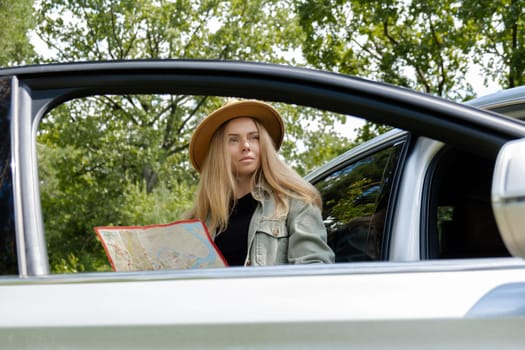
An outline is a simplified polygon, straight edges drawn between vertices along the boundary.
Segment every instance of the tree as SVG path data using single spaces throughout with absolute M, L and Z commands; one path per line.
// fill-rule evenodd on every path
M 125 108 L 132 104 L 146 103 L 151 98 L 161 99 L 155 96 L 124 96 L 120 102 L 104 96 L 74 100 L 60 106 L 42 121 L 38 137 L 42 203 L 52 266 L 67 266 L 63 259 L 76 259 L 77 266 L 68 268 L 75 270 L 89 269 L 94 270 L 106 264 L 99 244 L 93 235 L 93 227 L 102 225 L 145 224 L 159 208 L 167 207 L 157 219 L 166 221 L 175 219 L 181 212 L 181 207 L 188 204 L 185 193 L 180 191 L 180 185 L 193 177 L 180 169 L 180 155 L 173 152 L 177 145 L 164 145 L 165 140 L 158 138 L 160 126 L 165 126 L 156 115 L 134 115 Z M 121 110 L 108 103 L 108 99 L 113 103 L 122 102 Z M 178 183 L 173 183 L 173 174 L 177 174 Z M 157 177 L 165 179 L 157 186 Z M 150 203 L 154 197 L 159 202 Z M 155 127 L 147 123 L 157 123 Z M 168 197 L 166 189 L 171 191 Z M 145 203 L 151 204 L 147 209 Z
M 388 0 L 363 1 L 357 0 L 297 0 L 296 5 L 300 18 L 300 22 L 306 34 L 305 55 L 309 63 L 315 66 L 374 79 L 457 100 L 463 100 L 472 96 L 472 86 L 464 79 L 469 65 L 469 52 L 473 45 L 473 35 L 471 30 L 466 32 L 458 23 L 458 2 L 449 0 L 445 1 L 424 0 L 410 1 Z
M 113 1 L 105 0 L 78 1 L 74 0 L 42 0 L 40 9 L 41 23 L 39 33 L 44 41 L 57 52 L 54 61 L 152 58 L 183 58 L 244 59 L 264 61 L 283 61 L 276 53 L 277 49 L 285 51 L 298 45 L 297 34 L 298 29 L 285 6 L 286 2 L 257 0 L 247 1 L 232 1 L 210 0 L 205 1 L 187 0 L 168 1 L 134 0 Z
M 525 2 L 521 0 L 490 1 L 486 0 L 463 0 L 458 15 L 465 27 L 470 27 L 476 34 L 476 44 L 474 48 L 474 62 L 480 64 L 485 75 L 485 83 L 491 79 L 497 81 L 503 88 L 511 88 L 525 84 L 525 37 Z
M 107 268 L 100 244 L 94 238 L 92 226 L 143 224 L 176 219 L 189 203 L 196 181 L 196 174 L 190 169 L 187 152 L 190 135 L 200 120 L 210 112 L 224 103 L 225 99 L 211 96 L 145 95 L 99 96 L 72 101 L 54 110 L 42 121 L 38 136 L 41 152 L 42 202 L 52 268 L 56 271 L 94 270 Z M 41 0 L 39 34 L 56 54 L 49 61 L 67 61 L 152 58 L 199 58 L 251 60 L 265 62 L 285 62 L 284 53 L 297 48 L 300 43 L 301 31 L 290 12 L 288 1 L 220 1 L 216 0 L 202 1 L 183 0 L 175 1 L 157 1 L 149 0 L 123 1 L 93 0 L 87 1 Z M 319 114 L 303 113 L 301 107 L 276 105 L 287 122 L 288 135 L 282 152 L 303 173 L 329 157 L 334 152 L 319 152 L 319 148 L 329 150 L 337 143 L 345 145 L 345 139 L 334 130 L 335 117 L 344 120 L 344 116 L 320 117 L 318 127 L 327 132 L 321 138 L 315 128 L 302 128 L 297 124 L 313 122 Z M 306 138 L 306 148 L 295 147 L 299 138 Z
M 33 16 L 33 0 L 0 0 L 0 26 L 2 29 L 0 32 L 0 66 L 8 66 L 16 64 L 31 62 L 31 58 L 34 54 L 33 48 L 28 38 L 29 32 L 35 24 Z

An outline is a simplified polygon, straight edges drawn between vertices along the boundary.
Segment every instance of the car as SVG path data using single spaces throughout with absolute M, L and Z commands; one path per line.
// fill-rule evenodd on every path
M 0 208 L 2 263 L 0 271 L 0 341 L 4 349 L 57 348 L 243 348 L 274 349 L 379 348 L 516 349 L 525 342 L 525 247 L 524 220 L 525 125 L 522 121 L 525 89 L 517 88 L 462 104 L 403 88 L 335 73 L 289 66 L 246 62 L 195 60 L 148 60 L 132 61 L 66 63 L 0 69 L 0 175 Z M 352 149 L 306 176 L 323 194 L 323 215 L 337 263 L 331 264 L 126 272 L 90 272 L 59 274 L 50 271 L 38 173 L 37 129 L 48 113 L 65 102 L 87 96 L 130 94 L 176 94 L 252 98 L 352 116 L 394 127 L 391 131 Z
M 405 130 L 395 129 L 348 151 L 322 167 L 307 175 L 307 179 L 318 187 L 325 203 L 323 216 L 327 221 L 328 238 L 338 261 L 360 261 L 391 260 L 400 261 L 497 257 L 507 257 L 511 255 L 504 244 L 492 209 L 491 192 L 495 159 L 486 152 L 474 152 L 466 148 L 417 135 Z M 519 87 L 469 101 L 468 105 L 501 113 L 521 120 L 525 119 L 525 87 Z

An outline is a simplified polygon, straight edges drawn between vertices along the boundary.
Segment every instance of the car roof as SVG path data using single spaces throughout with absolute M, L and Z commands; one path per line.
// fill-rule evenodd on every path
M 503 90 L 477 98 L 466 102 L 467 105 L 489 110 L 503 114 L 518 119 L 525 120 L 525 86 L 517 87 Z
M 373 152 L 376 152 L 378 147 L 380 148 L 384 148 L 394 143 L 403 138 L 408 136 L 409 133 L 403 130 L 395 128 L 391 130 L 363 143 L 351 148 L 342 154 L 332 159 L 325 164 L 315 169 L 306 175 L 305 178 L 307 181 L 314 182 L 323 177 L 326 172 L 346 166 L 347 161 L 355 159 L 356 156 L 365 156 Z

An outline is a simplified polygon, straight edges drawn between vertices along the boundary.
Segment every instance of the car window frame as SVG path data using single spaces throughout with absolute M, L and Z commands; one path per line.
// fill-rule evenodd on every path
M 373 122 L 385 123 L 417 133 L 421 133 L 467 146 L 478 140 L 477 148 L 495 154 L 507 140 L 525 136 L 525 126 L 504 118 L 427 95 L 388 85 L 326 72 L 277 65 L 210 61 L 170 61 L 110 62 L 54 65 L 0 70 L 0 76 L 12 76 L 13 86 L 11 117 L 11 133 L 13 140 L 13 170 L 15 208 L 20 276 L 44 276 L 49 274 L 39 196 L 36 157 L 36 131 L 40 118 L 51 108 L 70 99 L 97 94 L 124 93 L 167 93 L 206 94 L 217 96 L 232 96 L 264 99 L 268 101 L 293 103 L 334 112 L 359 116 Z

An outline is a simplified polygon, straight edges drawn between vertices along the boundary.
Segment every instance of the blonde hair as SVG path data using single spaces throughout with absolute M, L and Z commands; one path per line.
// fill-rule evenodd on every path
M 227 228 L 230 208 L 237 198 L 235 191 L 236 185 L 235 175 L 232 171 L 231 166 L 230 154 L 227 148 L 226 140 L 224 132 L 227 122 L 217 130 L 212 138 L 208 154 L 203 164 L 198 188 L 194 205 L 187 216 L 191 218 L 197 218 L 208 223 L 208 227 L 212 236 L 217 231 L 221 232 Z M 322 204 L 320 195 L 316 188 L 302 178 L 282 160 L 276 150 L 272 139 L 264 127 L 253 118 L 259 132 L 260 166 L 252 178 L 254 188 L 269 188 L 276 202 L 275 216 L 284 216 L 288 214 L 289 208 L 288 198 L 293 197 L 303 200 L 308 203 L 316 205 L 321 208 Z

